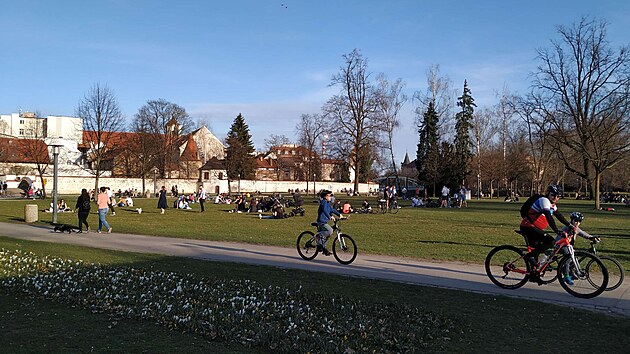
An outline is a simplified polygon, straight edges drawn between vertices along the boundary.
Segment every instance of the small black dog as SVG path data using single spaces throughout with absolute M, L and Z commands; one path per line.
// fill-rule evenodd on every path
M 65 225 L 59 225 L 55 226 L 54 231 L 55 232 L 65 232 L 72 233 L 73 231 L 72 227 L 64 224 Z

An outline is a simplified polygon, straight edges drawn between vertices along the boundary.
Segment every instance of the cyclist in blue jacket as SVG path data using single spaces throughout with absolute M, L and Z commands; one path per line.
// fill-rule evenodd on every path
M 334 220 L 333 214 L 341 218 L 341 214 L 331 206 L 332 192 L 328 190 L 324 190 L 320 193 L 321 201 L 318 210 L 317 224 L 318 226 L 318 232 L 316 236 L 317 244 L 317 250 L 328 256 L 331 254 L 325 247 L 326 242 L 329 236 L 333 234 L 333 229 L 328 223 L 331 219 Z

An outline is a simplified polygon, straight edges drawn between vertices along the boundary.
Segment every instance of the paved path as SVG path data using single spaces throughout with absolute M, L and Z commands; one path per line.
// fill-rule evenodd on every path
M 333 258 L 320 255 L 313 261 L 305 261 L 300 258 L 294 248 L 287 248 L 224 242 L 219 242 L 114 233 L 110 234 L 66 234 L 54 233 L 50 227 L 21 224 L 0 223 L 0 236 L 8 236 L 21 239 L 64 243 L 115 250 L 159 254 L 208 260 L 246 263 L 333 273 L 366 278 L 381 279 L 489 294 L 496 294 L 600 311 L 626 316 L 630 316 L 630 282 L 626 280 L 620 288 L 603 294 L 593 299 L 581 299 L 573 297 L 564 291 L 557 282 L 551 285 L 541 286 L 530 283 L 517 290 L 507 290 L 499 288 L 490 282 L 482 265 L 451 262 L 429 262 L 410 259 L 359 253 L 357 260 L 349 266 L 341 266 Z

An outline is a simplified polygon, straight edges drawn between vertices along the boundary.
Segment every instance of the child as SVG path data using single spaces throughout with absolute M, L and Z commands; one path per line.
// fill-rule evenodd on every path
M 570 226 L 564 226 L 561 231 L 556 238 L 555 241 L 559 241 L 562 237 L 566 237 L 566 235 L 574 232 L 576 235 L 591 241 L 595 240 L 599 240 L 597 237 L 593 236 L 582 230 L 579 227 L 581 223 L 584 219 L 584 215 L 579 212 L 573 212 L 570 216 Z M 570 285 L 574 285 L 572 277 L 569 273 L 568 268 L 565 277 L 565 282 Z M 569 252 L 565 247 L 559 252 L 566 254 Z M 576 238 L 572 238 L 571 245 L 573 246 Z M 567 267 L 571 264 L 567 261 Z
M 329 236 L 332 235 L 333 231 L 332 227 L 327 223 L 334 218 L 333 214 L 341 218 L 340 212 L 332 207 L 330 203 L 332 198 L 332 192 L 327 190 L 323 190 L 320 195 L 321 197 L 321 201 L 318 210 L 317 224 L 318 226 L 318 234 L 316 235 L 317 245 L 317 250 L 321 252 L 328 257 L 331 253 L 325 248 L 325 244 Z

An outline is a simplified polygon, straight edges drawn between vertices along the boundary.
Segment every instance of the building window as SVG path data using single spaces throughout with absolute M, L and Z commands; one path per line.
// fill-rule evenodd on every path
M 221 181 L 223 178 L 223 174 L 224 173 L 220 172 L 218 177 Z
M 24 124 L 24 120 L 20 120 L 19 123 L 20 124 Z
M 19 129 L 19 135 L 24 135 L 24 129 Z
M 203 177 L 204 175 L 204 180 L 209 180 L 209 172 L 204 172 Z

